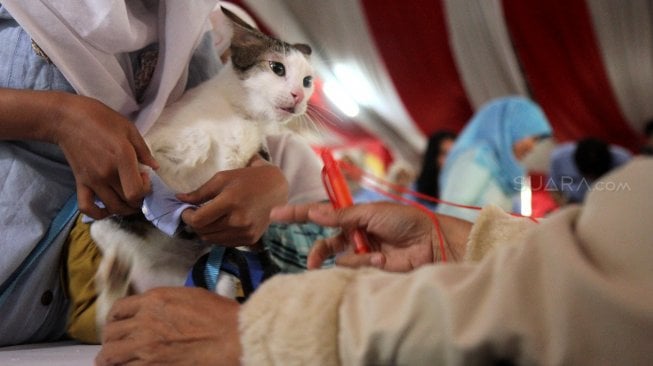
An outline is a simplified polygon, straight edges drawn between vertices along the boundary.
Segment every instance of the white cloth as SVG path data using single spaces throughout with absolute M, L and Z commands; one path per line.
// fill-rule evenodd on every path
M 4 0 L 3 4 L 59 69 L 79 94 L 99 99 L 113 109 L 133 118 L 141 133 L 145 133 L 157 119 L 168 100 L 175 101 L 185 89 L 188 62 L 203 33 L 209 29 L 208 16 L 218 0 L 198 0 L 190 2 L 171 0 L 152 1 L 96 0 Z M 139 106 L 134 95 L 127 53 L 139 50 L 154 42 L 159 42 L 159 59 L 149 86 L 145 92 L 143 105 Z
M 269 280 L 251 297 L 241 310 L 240 327 L 245 364 L 267 365 L 282 364 L 358 365 L 362 364 L 447 365 L 487 364 L 509 360 L 517 364 L 567 365 L 644 365 L 650 363 L 650 347 L 653 342 L 653 240 L 650 227 L 653 216 L 653 206 L 647 198 L 653 181 L 653 159 L 637 159 L 605 178 L 614 185 L 590 192 L 584 206 L 567 206 L 540 224 L 524 223 L 496 210 L 484 210 L 471 232 L 469 245 L 473 246 L 484 237 L 498 246 L 476 264 L 428 265 L 407 274 L 388 273 L 375 270 L 336 269 L 313 271 L 300 275 L 281 275 Z

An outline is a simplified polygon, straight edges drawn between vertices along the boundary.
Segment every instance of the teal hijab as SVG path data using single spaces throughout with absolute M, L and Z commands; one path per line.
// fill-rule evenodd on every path
M 552 132 L 551 127 L 541 108 L 529 99 L 522 97 L 512 96 L 494 100 L 486 104 L 476 113 L 463 130 L 456 141 L 446 160 L 440 180 L 440 185 L 444 186 L 448 180 L 450 168 L 463 153 L 473 149 L 477 150 L 475 162 L 489 169 L 492 175 L 497 181 L 504 192 L 508 194 L 515 193 L 520 187 L 521 177 L 525 175 L 525 170 L 516 158 L 513 151 L 513 144 L 522 139 L 528 137 L 550 136 Z

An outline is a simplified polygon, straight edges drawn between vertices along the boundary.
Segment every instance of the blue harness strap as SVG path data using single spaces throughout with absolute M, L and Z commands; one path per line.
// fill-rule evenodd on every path
M 185 282 L 184 286 L 189 287 L 202 287 L 211 291 L 215 291 L 217 284 L 218 277 L 220 273 L 226 248 L 222 246 L 213 246 L 210 252 L 200 258 L 189 272 Z
M 205 282 L 207 289 L 211 291 L 215 291 L 217 284 L 218 275 L 219 275 L 222 264 L 225 251 L 226 248 L 222 246 L 213 246 L 209 254 L 206 264 L 204 268 L 204 276 Z
M 73 194 L 67 201 L 52 222 L 45 236 L 39 242 L 27 257 L 4 283 L 0 287 L 0 303 L 4 302 L 9 293 L 15 288 L 18 277 L 26 271 L 26 269 L 32 267 L 39 259 L 43 253 L 52 243 L 67 225 L 78 213 L 76 194 Z

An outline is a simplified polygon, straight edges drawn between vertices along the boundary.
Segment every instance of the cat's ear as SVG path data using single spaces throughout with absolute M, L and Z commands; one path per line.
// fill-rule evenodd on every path
M 258 32 L 254 27 L 239 17 L 234 13 L 228 9 L 224 7 L 221 7 L 222 12 L 234 23 L 240 26 L 253 31 Z
M 310 56 L 312 52 L 312 48 L 309 45 L 300 43 L 297 43 L 292 45 L 295 49 L 299 50 L 299 51 L 307 56 Z
M 221 10 L 231 21 L 233 33 L 230 46 L 232 63 L 236 69 L 242 70 L 246 70 L 252 66 L 257 62 L 260 55 L 269 49 L 270 45 L 269 38 L 258 30 L 253 27 L 229 10 L 223 7 Z

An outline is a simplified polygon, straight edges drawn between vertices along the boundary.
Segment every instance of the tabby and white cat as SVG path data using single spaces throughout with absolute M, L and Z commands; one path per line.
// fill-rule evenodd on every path
M 191 192 L 211 178 L 218 171 L 244 167 L 254 155 L 265 149 L 264 142 L 265 136 L 276 132 L 280 125 L 306 111 L 308 100 L 313 91 L 312 68 L 308 60 L 311 50 L 309 46 L 302 44 L 292 45 L 265 35 L 251 27 L 231 13 L 222 9 L 233 22 L 233 33 L 230 62 L 213 78 L 186 92 L 180 100 L 166 108 L 152 129 L 146 134 L 145 139 L 160 166 L 157 174 L 166 185 L 176 192 Z M 208 250 L 206 244 L 178 236 L 170 237 L 145 220 L 115 217 L 93 222 L 90 234 L 104 255 L 96 276 L 96 286 L 99 292 L 96 319 L 100 331 L 111 306 L 118 298 L 159 286 L 181 286 L 194 262 Z

